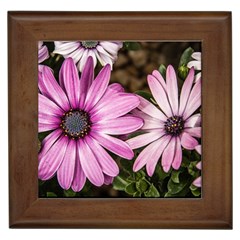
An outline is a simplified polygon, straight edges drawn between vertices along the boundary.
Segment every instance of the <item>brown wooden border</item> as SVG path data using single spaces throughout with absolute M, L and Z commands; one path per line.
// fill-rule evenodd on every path
M 232 154 L 231 65 L 231 12 L 223 12 L 114 12 L 110 13 L 102 12 L 8 12 L 9 87 L 9 166 L 10 228 L 34 228 L 38 227 L 55 228 L 195 228 L 215 228 L 232 229 Z M 73 40 L 75 39 L 148 40 L 169 40 L 174 41 L 189 40 L 202 40 L 203 68 L 202 101 L 203 125 L 203 199 L 55 199 L 38 199 L 37 168 L 37 151 L 38 147 L 37 136 L 38 109 L 37 104 L 37 40 Z

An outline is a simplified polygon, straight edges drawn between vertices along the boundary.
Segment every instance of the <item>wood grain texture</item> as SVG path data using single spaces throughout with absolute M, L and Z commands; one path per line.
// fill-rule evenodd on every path
M 232 229 L 232 147 L 231 68 L 231 12 L 144 12 L 125 13 L 117 12 L 113 13 L 53 12 L 9 12 L 8 16 L 9 82 L 9 200 L 10 228 L 34 228 L 38 227 L 53 228 L 185 228 L 213 228 Z M 203 194 L 202 199 L 94 199 L 89 198 L 79 199 L 38 199 L 37 168 L 37 151 L 38 147 L 37 138 L 38 110 L 37 97 L 37 40 L 105 40 L 131 40 L 190 41 L 202 41 L 203 70 L 202 75 L 202 116 L 203 134 L 202 138 L 203 150 Z

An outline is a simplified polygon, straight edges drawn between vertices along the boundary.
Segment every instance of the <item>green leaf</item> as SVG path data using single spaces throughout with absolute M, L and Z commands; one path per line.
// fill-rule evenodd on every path
M 133 165 L 134 161 L 130 161 L 126 159 L 122 159 L 121 158 L 120 163 L 124 170 L 125 170 L 130 173 L 134 172 L 133 171 L 132 168 L 133 170 Z
M 141 193 L 139 192 L 135 192 L 133 195 L 133 197 L 141 197 Z
M 189 72 L 189 70 L 187 66 L 180 66 L 178 69 L 178 76 L 183 80 L 185 80 Z
M 148 184 L 146 180 L 142 179 L 140 181 L 136 182 L 136 189 L 141 193 L 145 192 L 148 188 L 149 185 Z
M 172 171 L 171 178 L 174 183 L 180 183 L 179 178 L 179 173 L 180 175 L 181 171 Z
M 187 66 L 188 62 L 191 60 L 191 56 L 194 51 L 191 47 L 190 47 L 186 49 L 183 53 L 180 59 L 179 66 L 179 67 L 182 66 Z
M 159 68 L 159 71 L 164 79 L 166 79 L 166 69 L 165 65 L 161 64 Z
M 195 179 L 197 176 L 199 171 L 196 167 L 196 164 L 199 162 L 197 161 L 192 161 L 189 165 L 188 167 L 188 171 L 190 175 L 192 175 Z
M 148 189 L 148 190 L 144 192 L 145 197 L 160 197 L 160 194 L 157 189 L 152 183 L 151 185 Z
M 151 93 L 139 90 L 134 92 L 136 93 L 135 94 L 139 95 L 140 96 L 149 101 L 152 101 L 150 100 L 154 98 L 153 97 Z
M 125 192 L 131 195 L 133 195 L 137 190 L 135 184 L 135 182 L 131 182 L 133 183 L 128 184 L 125 189 Z
M 124 46 L 125 49 L 130 50 L 134 50 L 132 51 L 139 50 L 141 49 L 141 45 L 137 42 L 124 42 L 123 46 Z
M 57 197 L 57 195 L 53 192 L 47 192 L 47 197 Z
M 189 187 L 191 191 L 194 191 L 199 188 L 194 185 L 192 183 L 190 187 Z
M 196 197 L 200 197 L 201 195 L 201 188 L 198 188 L 194 190 L 191 190 L 192 194 Z
M 163 181 L 166 177 L 170 176 L 171 172 L 171 170 L 167 173 L 163 171 L 162 167 L 158 165 L 157 165 L 155 169 L 154 176 L 155 177 L 157 177 L 159 181 Z
M 76 192 L 75 192 L 71 189 L 67 190 L 64 190 L 64 196 L 67 197 L 75 197 L 76 196 Z
M 119 175 L 115 177 L 112 184 L 113 184 L 113 188 L 116 190 L 123 191 L 125 191 L 126 186 L 130 183 L 129 182 L 123 175 L 124 174 L 119 174 Z

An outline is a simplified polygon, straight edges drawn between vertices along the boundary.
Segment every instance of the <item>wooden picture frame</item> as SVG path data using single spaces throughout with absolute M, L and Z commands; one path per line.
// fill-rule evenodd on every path
M 9 224 L 11 228 L 199 228 L 232 229 L 232 149 L 231 66 L 231 12 L 100 12 L 9 12 L 8 15 L 9 113 Z M 38 198 L 37 159 L 38 148 L 37 133 L 38 118 L 37 77 L 37 40 L 63 40 L 86 39 L 95 39 L 118 40 L 123 39 L 132 40 L 191 41 L 202 41 L 203 64 L 202 99 L 202 113 L 203 135 L 202 139 L 203 151 L 203 193 L 201 199 L 117 199 L 107 198 L 61 199 L 50 199 Z

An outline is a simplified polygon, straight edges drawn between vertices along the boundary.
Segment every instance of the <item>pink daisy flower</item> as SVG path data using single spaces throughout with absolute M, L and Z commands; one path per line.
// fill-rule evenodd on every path
M 194 59 L 188 63 L 187 66 L 189 68 L 195 67 L 194 68 L 195 70 L 200 71 L 201 71 L 202 66 L 201 65 L 201 52 L 195 52 L 190 56 Z M 198 72 L 195 77 L 195 81 L 199 81 L 201 78 L 201 72 Z
M 202 185 L 202 177 L 200 176 L 193 181 L 193 185 L 197 187 L 201 187 Z M 195 149 L 201 156 L 201 145 L 199 145 L 195 147 Z M 202 163 L 201 161 L 197 163 L 196 168 L 200 170 L 202 169 Z
M 49 58 L 49 54 L 48 51 L 47 46 L 43 45 L 43 41 L 38 41 L 38 63 L 42 63 L 44 61 Z
M 80 191 L 83 187 L 87 178 L 93 185 L 100 186 L 104 184 L 110 184 L 112 180 L 119 172 L 118 166 L 108 152 L 109 151 L 117 155 L 127 159 L 132 159 L 134 155 L 128 144 L 112 135 L 128 134 L 140 128 L 143 124 L 143 120 L 135 116 L 125 115 L 130 111 L 139 105 L 139 99 L 135 95 L 122 92 L 122 87 L 118 84 L 113 84 L 108 87 L 111 71 L 109 64 L 105 66 L 94 80 L 94 74 L 93 59 L 89 57 L 83 70 L 80 81 L 76 66 L 71 58 L 66 59 L 63 63 L 59 75 L 59 85 L 54 77 L 51 69 L 44 65 L 42 71 L 39 75 L 39 88 L 40 92 L 38 96 L 39 102 L 39 132 L 52 131 L 43 141 L 41 150 L 39 154 L 39 160 L 38 175 L 41 180 L 47 180 L 51 178 L 56 174 L 60 186 L 64 189 L 69 189 L 70 187 L 75 191 Z
M 72 42 L 66 41 L 55 41 L 55 48 L 54 53 L 60 54 L 64 56 L 64 58 L 66 58 L 71 57 L 77 65 L 80 72 L 82 72 L 84 66 L 88 57 L 92 56 L 94 64 L 94 68 L 96 65 L 98 60 L 102 66 L 105 66 L 106 64 L 110 64 L 112 70 L 112 66 L 114 62 L 115 62 L 117 58 L 117 54 L 119 50 L 123 45 L 122 42 L 116 42 L 118 41 L 113 42 L 107 41 L 76 41 L 78 42 L 70 41 Z
M 201 117 L 200 114 L 192 114 L 201 106 L 201 80 L 194 84 L 194 68 L 191 69 L 183 85 L 179 100 L 178 93 L 178 88 L 176 74 L 172 66 L 168 65 L 166 73 L 166 82 L 158 71 L 154 70 L 152 74 L 147 78 L 150 89 L 155 100 L 159 107 L 158 108 L 144 98 L 140 97 L 140 104 L 137 109 L 133 111 L 133 114 L 142 118 L 144 122 L 142 129 L 145 133 L 130 139 L 127 142 L 133 150 L 141 147 L 146 146 L 138 156 L 134 164 L 133 169 L 136 172 L 146 165 L 146 169 L 149 176 L 153 175 L 157 163 L 161 156 L 161 164 L 165 172 L 168 172 L 172 166 L 176 171 L 180 167 L 182 160 L 182 147 L 186 149 L 192 150 L 198 145 L 198 141 L 194 138 L 201 138 L 201 132 L 200 121 Z

